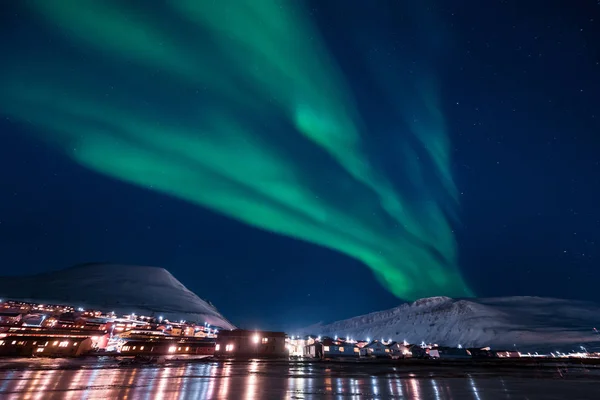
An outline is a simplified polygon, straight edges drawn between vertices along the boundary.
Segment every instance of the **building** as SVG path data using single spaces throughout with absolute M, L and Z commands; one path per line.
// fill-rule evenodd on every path
M 311 340 L 309 336 L 307 337 L 293 336 L 287 340 L 287 344 L 289 352 L 289 356 L 294 358 L 301 357 L 305 357 L 305 351 L 307 344 L 307 342 Z
M 308 357 L 324 359 L 326 358 L 359 357 L 359 348 L 353 343 L 343 341 L 329 338 L 324 338 L 321 340 L 308 340 L 306 346 L 305 355 Z
M 52 336 L 23 334 L 24 335 L 8 335 L 0 339 L 0 356 L 27 357 L 35 356 L 42 357 L 76 357 L 91 351 L 93 343 L 92 338 L 78 335 L 61 334 Z
M 360 349 L 360 355 L 366 357 L 385 358 L 389 358 L 392 356 L 390 348 L 386 345 L 378 340 L 374 340 L 369 343 Z
M 229 331 L 220 331 L 216 340 L 215 351 L 215 356 L 220 357 L 267 357 L 271 358 L 288 357 L 289 353 L 286 347 L 286 334 L 282 332 L 258 331 L 253 331 L 237 329 Z
M 411 357 L 414 358 L 420 358 L 420 359 L 429 357 L 428 353 L 428 349 L 427 349 L 420 345 L 413 344 L 409 344 L 408 347 L 411 353 Z
M 521 355 L 518 351 L 514 350 L 494 350 L 490 352 L 492 353 L 492 355 L 497 358 L 519 358 L 522 356 Z
M 19 324 L 22 318 L 23 314 L 23 313 L 16 311 L 2 311 L 4 312 L 0 312 L 0 324 L 14 325 Z
M 387 345 L 390 350 L 392 358 L 396 359 L 407 358 L 411 358 L 412 354 L 408 347 L 408 343 L 401 343 L 394 341 Z
M 150 356 L 169 355 L 213 355 L 215 352 L 215 343 L 211 341 L 195 340 L 191 338 L 186 339 L 161 338 L 156 340 L 152 339 L 138 339 L 128 340 L 122 344 L 118 350 L 123 355 L 146 355 Z
M 431 348 L 428 353 L 430 358 L 439 359 L 471 359 L 473 354 L 467 349 L 461 348 L 443 347 Z

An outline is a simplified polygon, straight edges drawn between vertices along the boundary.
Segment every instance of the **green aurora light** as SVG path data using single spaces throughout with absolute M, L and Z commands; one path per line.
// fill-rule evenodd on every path
M 419 159 L 407 144 L 398 156 L 403 158 L 412 188 L 398 187 L 369 156 L 364 126 L 339 70 L 298 2 L 267 0 L 177 0 L 150 9 L 142 3 L 101 0 L 23 1 L 35 24 L 41 22 L 56 44 L 50 49 L 41 49 L 37 38 L 30 38 L 31 46 L 16 52 L 10 62 L 2 66 L 0 108 L 6 115 L 34 126 L 35 132 L 80 164 L 111 177 L 181 198 L 260 228 L 331 248 L 363 262 L 394 295 L 408 300 L 430 295 L 472 296 L 457 270 L 454 237 L 446 215 L 448 206 L 428 192 Z M 456 202 L 456 190 L 449 171 L 449 149 L 435 90 L 429 85 L 418 92 L 430 123 L 411 126 L 411 134 L 419 140 L 448 198 Z M 422 188 L 419 199 L 407 191 Z

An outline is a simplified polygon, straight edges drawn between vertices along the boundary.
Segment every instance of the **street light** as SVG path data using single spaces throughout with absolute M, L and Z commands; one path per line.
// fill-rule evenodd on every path
M 258 335 L 254 335 L 253 340 L 253 341 L 256 345 L 259 341 L 259 337 Z

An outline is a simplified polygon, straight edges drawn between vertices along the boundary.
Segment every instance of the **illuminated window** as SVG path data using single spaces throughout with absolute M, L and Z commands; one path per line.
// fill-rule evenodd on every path
M 144 350 L 144 346 L 142 346 L 141 345 L 140 350 Z
M 138 346 L 133 346 L 132 350 L 136 350 L 136 347 Z
M 187 347 L 186 346 L 185 351 L 189 351 L 189 347 Z
M 385 351 L 387 353 L 391 352 L 390 351 L 390 350 L 386 348 Z
M 344 347 L 339 346 L 341 347 L 339 347 L 339 352 L 344 352 Z
M 44 348 L 42 347 L 40 347 L 35 351 L 39 352 L 43 352 L 44 350 Z
M 219 351 L 220 349 L 220 344 L 217 344 L 215 347 L 215 351 Z
M 262 338 L 262 344 L 264 344 L 268 343 L 269 339 L 270 338 Z
M 233 351 L 233 344 L 230 344 L 226 345 L 226 346 L 225 350 L 229 352 L 232 351 Z
M 330 351 L 330 347 L 328 346 L 324 346 L 324 350 L 325 352 L 329 352 Z
M 176 350 L 181 351 L 181 347 L 177 347 L 179 348 Z
M 57 346 L 58 345 L 58 341 L 54 341 L 53 346 Z
M 354 351 L 355 353 L 359 353 L 359 348 L 356 348 L 355 346 Z
M 176 351 L 176 347 L 175 346 L 171 346 L 170 348 L 169 346 L 169 352 L 174 352 Z
M 68 341 L 62 341 L 64 342 L 60 342 L 59 347 L 67 347 L 69 343 Z

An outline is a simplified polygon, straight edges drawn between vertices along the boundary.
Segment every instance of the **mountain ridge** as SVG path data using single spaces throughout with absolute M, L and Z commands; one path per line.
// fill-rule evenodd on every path
M 149 313 L 161 314 L 173 320 L 185 320 L 208 323 L 227 329 L 236 328 L 212 304 L 202 299 L 188 289 L 163 267 L 94 263 L 85 263 L 59 270 L 39 273 L 33 275 L 4 277 L 0 278 L 0 298 L 19 300 L 31 300 L 48 302 L 63 303 L 126 314 L 133 312 L 140 314 Z
M 413 343 L 436 343 L 442 345 L 455 346 L 459 345 L 472 347 L 489 346 L 530 347 L 587 345 L 600 343 L 600 336 L 593 332 L 593 327 L 600 326 L 600 305 L 587 301 L 525 296 L 481 298 L 461 298 L 455 299 L 440 296 L 421 299 L 389 309 L 370 313 L 326 324 L 320 323 L 302 329 L 301 333 L 344 337 L 348 336 L 359 339 L 372 338 L 392 339 L 399 341 L 406 340 Z

